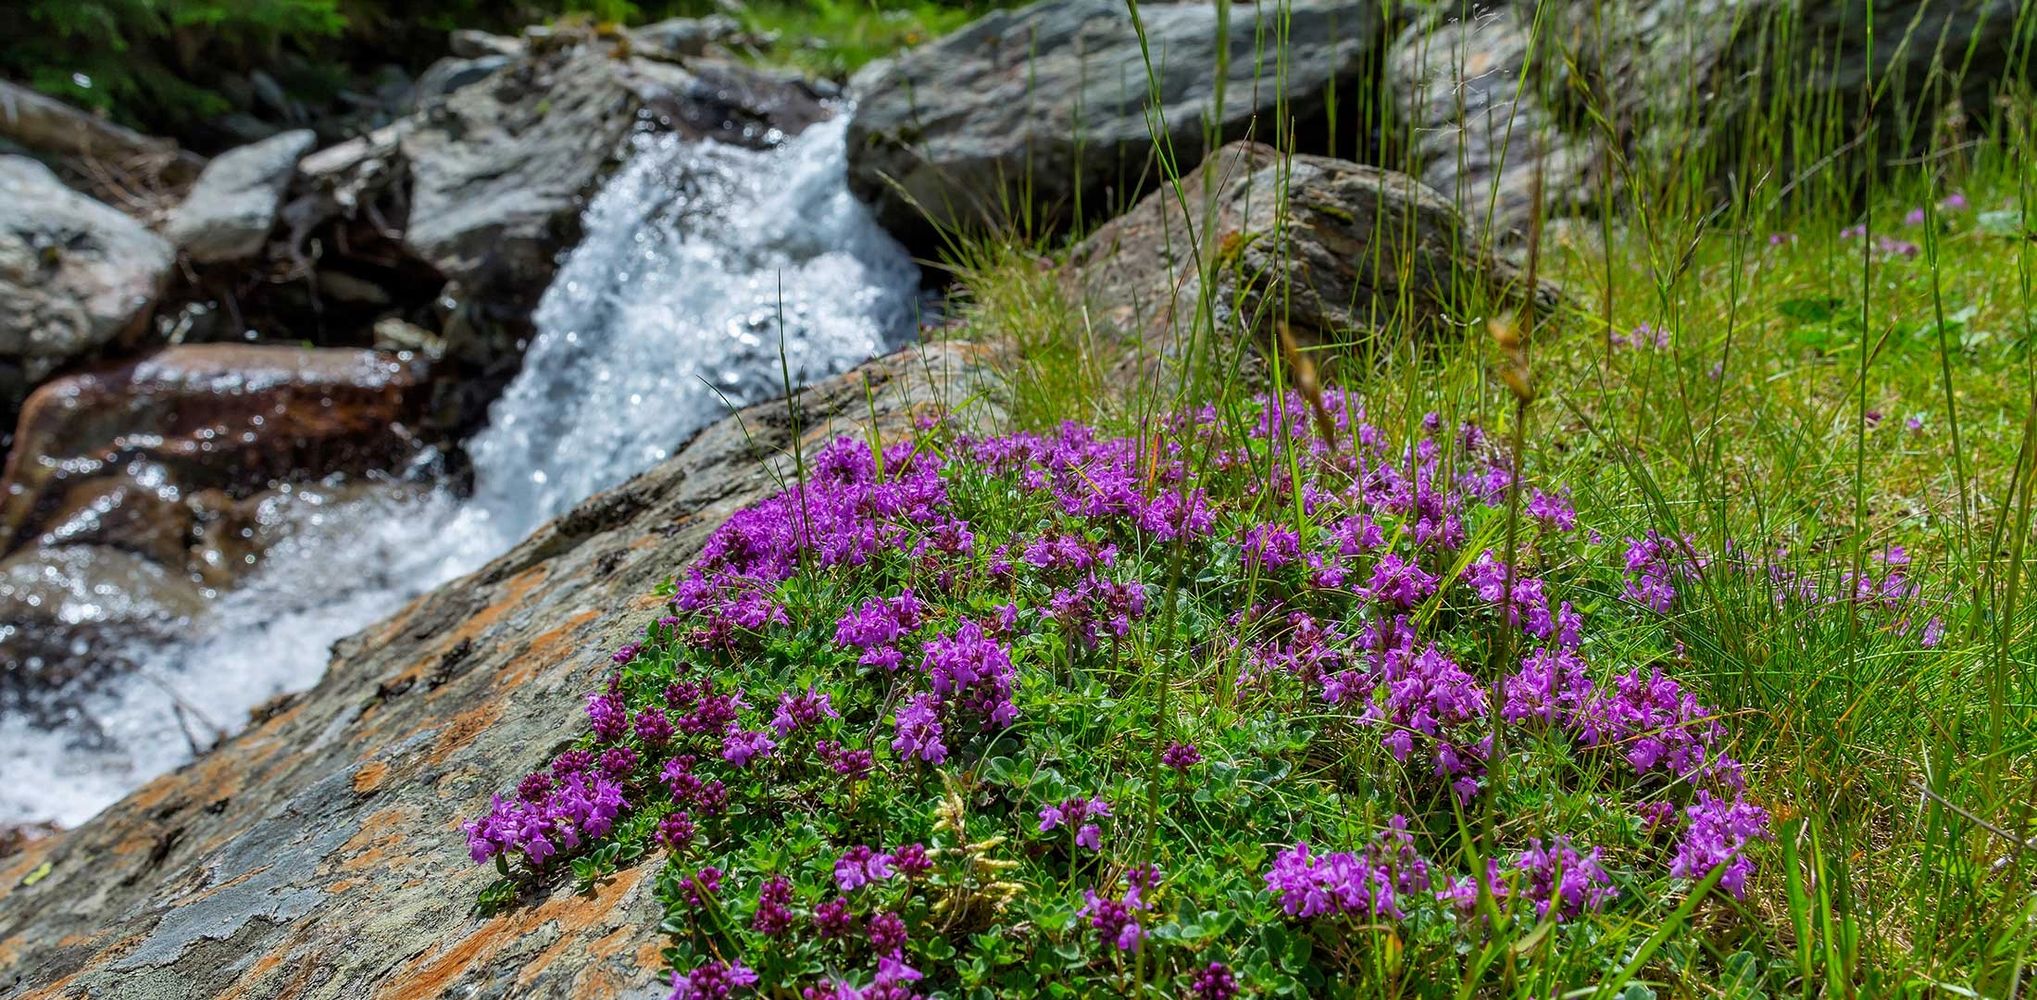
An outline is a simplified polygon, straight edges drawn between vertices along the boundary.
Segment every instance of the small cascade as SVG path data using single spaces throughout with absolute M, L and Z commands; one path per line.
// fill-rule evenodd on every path
M 489 425 L 467 442 L 476 477 L 470 497 L 420 483 L 326 504 L 315 490 L 275 513 L 290 520 L 291 536 L 241 588 L 221 597 L 184 642 L 140 654 L 141 669 L 102 690 L 70 699 L 61 718 L 0 716 L 0 824 L 43 821 L 75 825 L 247 718 L 249 710 L 277 694 L 311 686 L 324 671 L 331 643 L 388 615 L 415 596 L 476 569 L 570 506 L 665 459 L 708 423 L 737 408 L 835 373 L 908 341 L 916 328 L 918 269 L 849 192 L 845 177 L 846 109 L 775 148 L 761 151 L 649 133 L 584 212 L 584 235 L 542 298 L 522 372 L 491 409 Z

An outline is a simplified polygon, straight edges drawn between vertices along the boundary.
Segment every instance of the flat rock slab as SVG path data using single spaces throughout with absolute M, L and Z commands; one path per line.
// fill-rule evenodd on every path
M 153 782 L 73 831 L 36 841 L 0 865 L 0 994 L 36 999 L 178 1000 L 217 997 L 391 998 L 660 996 L 660 912 L 650 888 L 659 860 L 649 858 L 580 896 L 563 879 L 541 898 L 486 920 L 471 913 L 478 892 L 498 876 L 468 859 L 459 823 L 485 809 L 490 795 L 538 765 L 582 728 L 583 695 L 601 682 L 611 650 L 639 633 L 663 605 L 652 592 L 694 556 L 715 525 L 792 474 L 789 409 L 784 401 L 757 406 L 706 429 L 668 462 L 566 514 L 478 573 L 423 597 L 392 618 L 338 643 L 323 681 L 207 756 Z M 960 344 L 906 350 L 810 388 L 797 397 L 807 447 L 859 428 L 874 410 L 880 434 L 901 433 L 919 413 L 979 396 L 995 356 L 986 345 Z

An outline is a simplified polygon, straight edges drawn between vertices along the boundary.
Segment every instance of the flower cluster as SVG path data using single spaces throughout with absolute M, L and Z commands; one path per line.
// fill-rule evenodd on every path
M 1662 660 L 1623 661 L 1591 638 L 1603 619 L 1670 638 L 1681 583 L 1707 570 L 1688 541 L 1655 534 L 1609 541 L 1585 529 L 1565 493 L 1522 486 L 1485 431 L 1428 417 L 1411 441 L 1372 425 L 1355 398 L 1332 392 L 1315 401 L 1271 396 L 1243 415 L 1200 410 L 1159 419 L 1150 433 L 1114 439 L 1073 423 L 1051 433 L 969 438 L 936 421 L 887 448 L 842 438 L 808 457 L 803 482 L 729 517 L 669 589 L 670 613 L 600 665 L 606 675 L 586 700 L 587 733 L 464 826 L 472 856 L 518 878 L 571 865 L 582 879 L 650 849 L 671 857 L 659 887 L 678 997 L 719 997 L 752 987 L 821 1000 L 888 1000 L 961 991 L 958 968 L 1052 971 L 1091 995 L 1123 990 L 1133 961 L 1181 995 L 1227 1000 L 1248 989 L 1305 994 L 1299 982 L 1258 984 L 1260 965 L 1227 965 L 1255 923 L 1279 922 L 1328 942 L 1343 922 L 1426 921 L 1413 942 L 1448 941 L 1488 899 L 1567 925 L 1628 903 L 1613 886 L 1710 878 L 1736 896 L 1749 891 L 1769 816 L 1750 799 L 1724 723 Z M 1506 800 L 1490 783 L 1526 773 L 1593 776 L 1536 789 L 1594 818 L 1560 833 L 1530 816 L 1505 824 L 1507 840 L 1469 856 L 1456 816 Z M 1898 561 L 1846 583 L 1848 601 L 1886 606 L 1909 599 Z M 1234 910 L 1241 920 L 1193 947 L 1172 920 Z M 1525 514 L 1512 561 L 1491 547 L 1516 500 Z M 1171 820 L 1147 830 L 1111 804 L 1146 801 Z M 1394 817 L 1356 843 L 1341 843 L 1359 814 Z M 1287 846 L 1261 866 L 1210 860 L 1261 856 L 1269 829 Z M 1163 699 L 1150 657 L 1179 656 Z

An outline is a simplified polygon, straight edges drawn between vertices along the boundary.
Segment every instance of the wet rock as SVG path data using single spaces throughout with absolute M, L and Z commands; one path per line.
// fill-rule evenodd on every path
M 1156 178 L 1146 62 L 1126 6 L 1115 0 L 1046 0 L 1021 9 L 994 12 L 953 34 L 904 54 L 880 69 L 858 77 L 857 106 L 848 137 L 851 187 L 873 207 L 880 222 L 916 253 L 938 252 L 941 230 L 996 225 L 1027 217 L 1037 231 L 1079 216 L 1093 218 L 1127 203 Z M 1305 121 L 1320 116 L 1332 84 L 1349 94 L 1378 52 L 1383 21 L 1371 0 L 1296 0 L 1257 20 L 1250 4 L 1233 7 L 1221 133 L 1226 141 L 1242 138 L 1255 126 L 1268 129 L 1276 102 L 1284 99 L 1284 113 Z M 1194 167 L 1203 150 L 1204 117 L 1212 108 L 1218 68 L 1216 7 L 1206 4 L 1167 4 L 1140 8 L 1158 80 L 1159 112 L 1181 171 Z M 1285 31 L 1285 95 L 1271 81 L 1261 38 Z
M 204 610 L 206 591 L 179 569 L 170 568 L 143 554 L 108 545 L 80 544 L 29 548 L 0 560 L 0 658 L 0 710 L 14 712 L 53 709 L 41 696 L 60 687 L 91 683 L 127 671 L 136 646 L 167 641 Z
M 283 481 L 313 481 L 336 473 L 357 474 L 400 465 L 416 446 L 405 426 L 417 406 L 423 366 L 367 351 L 256 345 L 209 344 L 173 347 L 112 368 L 60 378 L 42 386 L 28 399 L 0 486 L 0 551 L 11 552 L 33 545 L 108 544 L 170 562 L 189 532 L 174 527 L 204 517 L 191 507 L 200 491 L 218 491 L 223 498 L 245 500 Z
M 281 202 L 302 157 L 311 149 L 317 138 L 311 130 L 295 130 L 229 151 L 211 160 L 185 198 L 167 217 L 162 233 L 192 260 L 202 265 L 249 258 L 261 249 L 276 221 Z
M 507 913 L 484 919 L 472 914 L 476 893 L 498 876 L 469 862 L 458 825 L 506 781 L 538 765 L 582 717 L 577 693 L 599 684 L 610 651 L 658 615 L 657 586 L 698 552 L 708 533 L 734 510 L 771 492 L 792 469 L 787 407 L 783 401 L 755 407 L 705 430 L 670 460 L 547 527 L 479 573 L 420 598 L 392 618 L 340 643 L 321 683 L 215 751 L 143 788 L 76 829 L 32 843 L 0 866 L 0 992 L 27 998 L 371 997 L 605 997 L 657 993 L 661 914 L 650 890 L 659 859 L 647 858 L 581 895 L 563 881 Z M 959 344 L 907 350 L 808 389 L 797 400 L 810 445 L 875 414 L 880 434 L 897 435 L 923 408 L 980 394 L 995 361 L 988 346 Z
M 0 156 L 0 384 L 14 387 L 0 402 L 0 422 L 10 423 L 24 391 L 63 366 L 89 357 L 121 337 L 138 335 L 174 261 L 170 245 L 128 216 L 67 187 L 45 166 L 26 157 Z
M 1209 300 L 1215 307 L 1214 327 L 1226 337 L 1248 330 L 1254 343 L 1268 345 L 1282 324 L 1301 350 L 1325 343 L 1353 343 L 1385 331 L 1431 337 L 1523 300 L 1526 284 L 1518 271 L 1481 248 L 1452 202 L 1405 174 L 1323 157 L 1285 155 L 1261 143 L 1226 145 L 1183 181 L 1182 192 L 1197 223 L 1190 227 L 1172 190 L 1157 192 L 1089 237 L 1072 252 L 1063 275 L 1072 295 L 1081 296 L 1092 315 L 1135 346 L 1135 361 L 1155 362 L 1181 356 L 1197 328 L 1202 286 L 1197 262 L 1208 262 L 1217 283 Z M 1553 286 L 1537 296 L 1545 310 L 1555 304 Z
M 33 824 L 0 824 L 0 859 L 16 854 L 35 841 L 58 832 L 59 828 L 52 824 L 42 823 Z
M 639 131 L 673 130 L 693 138 L 768 147 L 833 113 L 806 80 L 705 57 L 679 64 L 632 56 L 614 37 L 560 28 L 543 36 L 543 44 L 516 43 L 506 66 L 395 123 L 305 157 L 263 283 L 236 291 L 231 299 L 256 328 L 355 346 L 372 344 L 376 324 L 392 318 L 433 333 L 445 346 L 431 430 L 455 439 L 481 422 L 488 404 L 520 367 L 534 309 L 565 249 L 577 242 L 581 211 Z M 381 301 L 368 301 L 359 291 L 379 288 Z
M 408 220 L 403 239 L 410 251 L 473 294 L 511 293 L 532 304 L 550 278 L 558 251 L 575 240 L 580 208 L 621 154 L 626 137 L 667 103 L 759 105 L 753 115 L 772 118 L 771 102 L 783 101 L 800 112 L 780 125 L 780 135 L 795 134 L 813 119 L 806 112 L 818 102 L 787 91 L 787 82 L 723 65 L 710 78 L 652 59 L 617 58 L 610 49 L 593 40 L 575 47 L 555 48 L 495 74 L 487 85 L 464 89 L 399 131 L 398 150 L 410 183 Z M 724 138 L 719 128 L 732 112 L 718 105 L 709 137 Z

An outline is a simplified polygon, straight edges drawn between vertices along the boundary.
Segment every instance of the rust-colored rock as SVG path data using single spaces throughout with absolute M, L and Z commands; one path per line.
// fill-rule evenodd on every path
M 685 564 L 727 514 L 766 495 L 792 472 L 788 405 L 783 401 L 756 406 L 709 428 L 664 464 L 560 518 L 478 573 L 421 598 L 394 617 L 336 645 L 328 673 L 314 689 L 201 759 L 153 782 L 73 831 L 32 842 L 17 856 L 0 860 L 0 995 L 38 1000 L 214 998 L 601 997 L 662 994 L 654 982 L 661 915 L 650 890 L 655 858 L 579 895 L 564 880 L 515 910 L 484 920 L 470 912 L 477 892 L 497 876 L 469 862 L 458 823 L 485 808 L 489 795 L 535 766 L 582 725 L 580 694 L 598 684 L 610 652 L 660 611 L 646 596 Z M 981 398 L 993 349 L 964 343 L 904 351 L 803 391 L 797 405 L 809 448 L 835 433 L 856 433 L 874 408 L 880 433 L 899 433 L 920 409 Z

